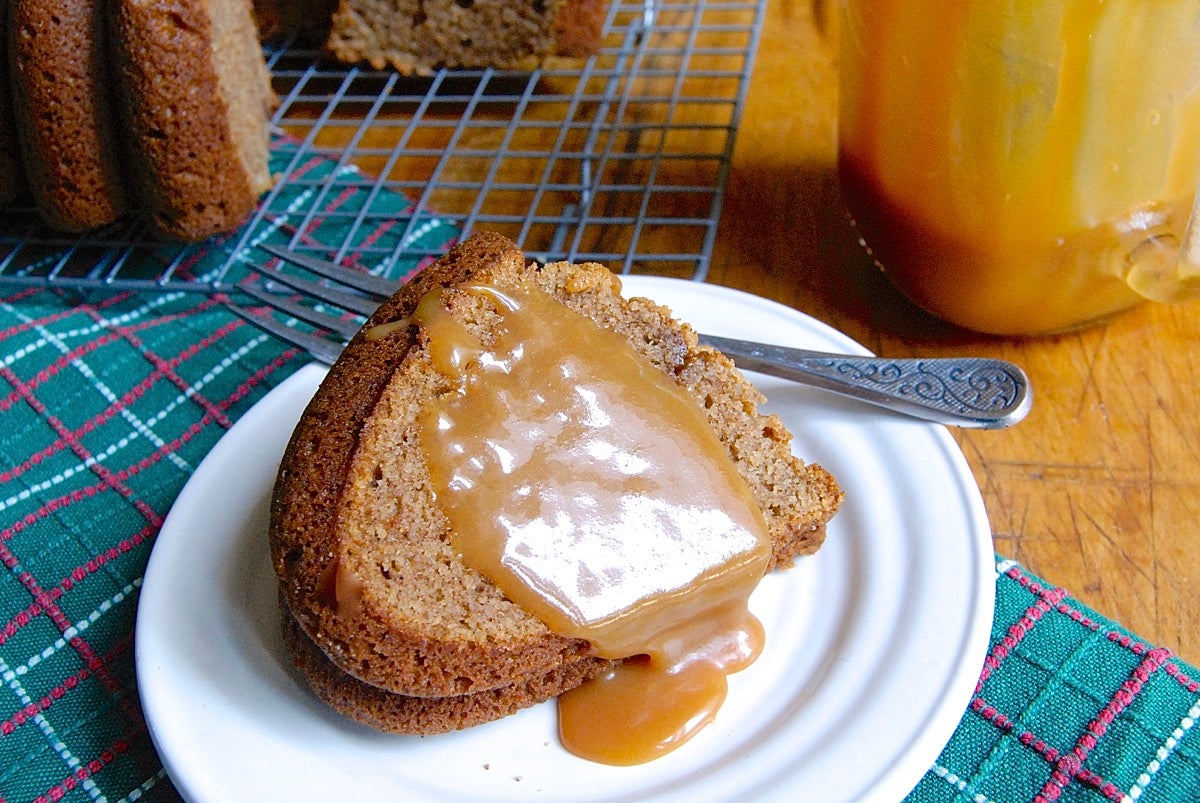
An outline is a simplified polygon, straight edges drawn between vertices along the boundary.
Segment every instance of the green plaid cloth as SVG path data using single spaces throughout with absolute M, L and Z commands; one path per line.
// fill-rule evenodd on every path
M 135 607 L 149 551 L 172 502 L 208 451 L 237 418 L 304 362 L 300 355 L 235 318 L 211 297 L 179 294 L 123 295 L 88 302 L 60 292 L 30 289 L 0 294 L 0 580 L 0 802 L 177 800 L 154 751 L 138 701 L 133 665 Z M 1008 562 L 1000 561 L 992 646 L 975 696 L 952 740 L 907 800 L 912 801 L 1200 801 L 1200 744 L 1193 725 L 1200 712 L 1200 674 Z M 269 199 L 270 211 L 247 241 L 287 242 L 297 232 L 290 220 L 314 185 L 298 180 Z M 369 203 L 372 220 L 386 221 L 407 211 L 405 200 L 383 193 L 357 195 L 350 184 L 321 202 L 347 209 Z M 309 179 L 332 167 L 320 160 L 299 160 L 289 143 L 277 142 L 276 168 Z M 186 270 L 201 279 L 227 259 L 229 242 L 213 242 L 193 253 Z M 312 218 L 302 235 L 309 242 L 342 243 L 344 217 Z M 421 230 L 425 248 L 446 246 L 457 232 L 434 221 Z M 383 221 L 353 233 L 374 242 L 395 235 Z M 396 264 L 390 271 L 397 279 L 418 266 Z
M 1200 672 L 1174 658 L 1168 649 L 1147 645 L 1131 633 L 1034 576 L 1012 561 L 998 560 L 996 607 L 989 652 L 973 699 L 949 744 L 907 799 L 911 803 L 981 803 L 1009 801 L 1096 803 L 1103 801 L 1146 801 L 1179 803 L 1200 801 L 1200 736 L 1193 727 L 1200 714 Z

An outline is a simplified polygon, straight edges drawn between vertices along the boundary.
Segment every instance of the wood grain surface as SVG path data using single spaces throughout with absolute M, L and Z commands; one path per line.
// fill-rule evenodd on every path
M 1031 375 L 1035 404 L 1027 420 L 1010 430 L 954 432 L 983 491 L 998 553 L 1016 560 L 1151 643 L 1169 647 L 1193 665 L 1200 664 L 1200 428 L 1200 303 L 1145 305 L 1092 328 L 1053 337 L 1022 339 L 974 335 L 937 322 L 899 297 L 858 246 L 839 196 L 835 172 L 837 43 L 835 5 L 831 0 L 771 0 L 738 140 L 709 281 L 745 289 L 782 302 L 835 326 L 880 354 L 891 356 L 977 354 L 1015 360 Z

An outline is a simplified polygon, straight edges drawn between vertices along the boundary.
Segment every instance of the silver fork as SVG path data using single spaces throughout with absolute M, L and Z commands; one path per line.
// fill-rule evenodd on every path
M 883 358 L 821 352 L 700 334 L 700 341 L 725 353 L 741 369 L 779 377 L 822 389 L 916 418 L 952 426 L 993 429 L 1010 426 L 1025 418 L 1032 400 L 1028 378 L 1019 366 L 1004 360 L 973 357 L 925 358 Z M 304 350 L 321 363 L 333 364 L 347 341 L 383 300 L 399 289 L 398 283 L 340 265 L 264 244 L 262 249 L 317 276 L 312 280 L 263 265 L 255 268 L 267 281 L 256 284 L 240 284 L 235 287 L 262 304 L 315 327 L 323 332 L 306 332 L 273 316 L 229 302 L 228 309 L 250 323 Z M 318 310 L 312 304 L 341 310 L 340 316 Z M 296 293 L 310 303 L 295 300 Z

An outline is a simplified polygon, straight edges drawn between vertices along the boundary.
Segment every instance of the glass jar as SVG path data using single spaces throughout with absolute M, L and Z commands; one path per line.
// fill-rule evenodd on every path
M 931 0 L 842 0 L 839 171 L 847 203 L 867 248 L 901 291 L 938 316 L 967 328 L 1004 335 L 1057 332 L 1095 321 L 1144 300 L 1175 301 L 1200 293 L 1200 246 L 1190 243 L 1189 225 L 1200 171 L 1200 3 L 1195 0 L 1045 0 L 966 2 Z

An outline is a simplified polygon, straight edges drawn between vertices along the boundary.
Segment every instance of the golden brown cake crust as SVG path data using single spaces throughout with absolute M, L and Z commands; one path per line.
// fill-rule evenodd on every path
M 414 697 L 392 693 L 364 683 L 342 671 L 309 639 L 293 617 L 283 608 L 281 614 L 285 646 L 302 676 L 318 698 L 334 710 L 355 721 L 384 732 L 429 735 L 463 729 L 504 717 L 552 698 L 603 672 L 612 662 L 596 658 L 587 658 L 557 667 L 544 674 L 477 693 L 439 697 Z
M 131 140 L 132 172 L 146 208 L 158 232 L 173 239 L 196 240 L 237 227 L 252 211 L 260 193 L 270 185 L 266 167 L 269 79 L 256 51 L 244 76 L 246 97 L 233 108 L 223 93 L 220 71 L 233 66 L 214 62 L 240 60 L 238 51 L 248 46 L 257 49 L 258 39 L 247 0 L 114 0 L 113 28 L 121 112 Z M 237 114 L 250 115 L 251 136 L 260 138 L 254 164 L 247 164 L 246 150 L 241 144 Z M 233 27 L 235 34 L 216 28 L 217 13 L 223 26 Z
M 12 0 L 8 27 L 14 112 L 29 183 L 39 212 L 51 226 L 78 232 L 111 223 L 125 211 L 126 199 L 120 171 L 113 102 L 110 91 L 103 15 L 94 0 Z
M 270 536 L 272 555 L 282 597 L 308 638 L 338 670 L 370 686 L 402 696 L 437 698 L 483 692 L 543 678 L 589 656 L 588 643 L 556 636 L 454 558 L 443 515 L 433 500 L 419 447 L 406 423 L 427 399 L 453 386 L 433 369 L 417 329 L 401 324 L 375 340 L 360 332 L 331 371 L 303 415 L 285 452 L 273 499 Z M 761 397 L 724 356 L 697 344 L 694 331 L 671 320 L 668 310 L 644 299 L 623 300 L 617 293 L 618 279 L 601 266 L 559 263 L 527 267 L 519 249 L 499 235 L 477 233 L 383 304 L 363 330 L 406 319 L 424 294 L 436 286 L 453 288 L 469 279 L 501 284 L 532 282 L 578 312 L 626 337 L 645 357 L 695 395 L 764 510 L 774 547 L 774 565 L 782 565 L 819 547 L 826 523 L 839 505 L 842 493 L 828 473 L 791 455 L 789 436 L 778 419 L 754 411 Z M 487 330 L 487 303 L 477 295 L 451 290 L 447 297 L 456 314 Z M 353 604 L 346 604 L 346 585 L 354 588 Z

